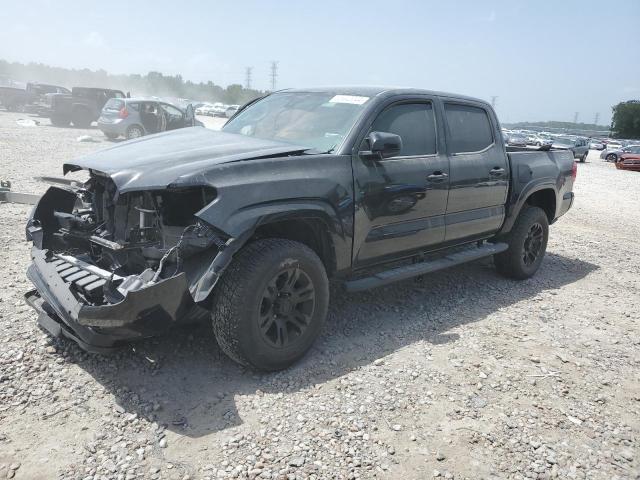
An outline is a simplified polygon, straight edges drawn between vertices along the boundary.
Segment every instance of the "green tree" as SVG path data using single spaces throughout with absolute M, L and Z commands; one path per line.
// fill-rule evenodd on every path
M 612 107 L 613 114 L 612 119 L 612 124 L 611 128 L 616 138 L 623 138 L 636 139 L 640 138 L 640 100 L 628 100 L 630 101 L 622 102 Z

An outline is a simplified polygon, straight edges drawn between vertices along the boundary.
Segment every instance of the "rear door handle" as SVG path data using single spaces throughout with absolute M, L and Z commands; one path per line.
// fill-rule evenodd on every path
M 490 175 L 495 176 L 501 176 L 505 173 L 505 169 L 500 167 L 495 167 L 490 171 Z
M 445 173 L 441 172 L 435 172 L 432 174 L 427 176 L 427 180 L 434 183 L 438 183 L 443 181 L 449 176 Z

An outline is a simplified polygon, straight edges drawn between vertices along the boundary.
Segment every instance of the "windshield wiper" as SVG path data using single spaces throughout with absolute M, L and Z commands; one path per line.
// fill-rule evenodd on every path
M 315 155 L 330 154 L 334 152 L 337 146 L 337 144 L 325 151 L 316 151 L 313 149 L 308 149 L 304 151 L 304 154 L 309 155 Z

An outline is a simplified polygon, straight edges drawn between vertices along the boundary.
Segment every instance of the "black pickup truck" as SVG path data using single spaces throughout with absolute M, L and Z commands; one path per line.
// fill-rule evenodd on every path
M 119 90 L 99 88 L 73 87 L 70 94 L 57 94 L 49 95 L 49 116 L 52 124 L 56 126 L 67 126 L 71 123 L 78 128 L 86 128 L 99 118 L 102 109 L 108 100 L 112 98 L 124 98 L 125 94 Z
M 539 269 L 546 249 L 549 226 L 571 207 L 576 167 L 570 152 L 540 151 L 508 153 L 502 143 L 500 125 L 490 105 L 478 99 L 423 90 L 352 87 L 280 91 L 259 99 L 241 109 L 219 132 L 193 127 L 132 140 L 63 165 L 64 172 L 87 169 L 90 179 L 78 190 L 51 187 L 40 200 L 27 224 L 27 238 L 33 242 L 32 261 L 27 274 L 36 288 L 26 294 L 27 301 L 40 312 L 39 323 L 52 334 L 70 337 L 88 351 L 104 352 L 134 339 L 157 334 L 172 326 L 203 315 L 211 318 L 218 344 L 235 361 L 260 369 L 273 370 L 287 367 L 305 354 L 323 326 L 329 302 L 329 279 L 342 283 L 348 292 L 372 288 L 491 255 L 499 273 L 517 279 L 529 278 Z
M 45 103 L 47 95 L 56 94 L 70 94 L 69 90 L 61 86 L 38 83 L 27 83 L 25 88 L 20 88 L 4 86 L 0 86 L 0 104 L 4 106 L 7 110 L 17 112 L 31 110 L 36 113 L 40 113 L 41 109 Z

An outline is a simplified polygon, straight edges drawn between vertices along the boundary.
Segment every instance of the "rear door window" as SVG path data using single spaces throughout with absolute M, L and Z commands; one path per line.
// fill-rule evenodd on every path
M 111 110 L 118 111 L 125 107 L 125 101 L 113 98 L 109 100 L 105 103 L 104 109 L 107 110 Z
M 436 134 L 434 113 L 431 103 L 406 103 L 391 106 L 382 112 L 375 120 L 371 127 L 370 131 L 374 131 L 392 133 L 400 136 L 402 140 L 402 149 L 399 156 L 408 156 L 431 155 L 436 154 Z
M 468 105 L 449 103 L 445 103 L 445 115 L 449 132 L 449 137 L 448 141 L 450 153 L 468 153 L 481 151 L 492 145 L 494 142 L 491 124 L 487 112 L 482 108 Z

